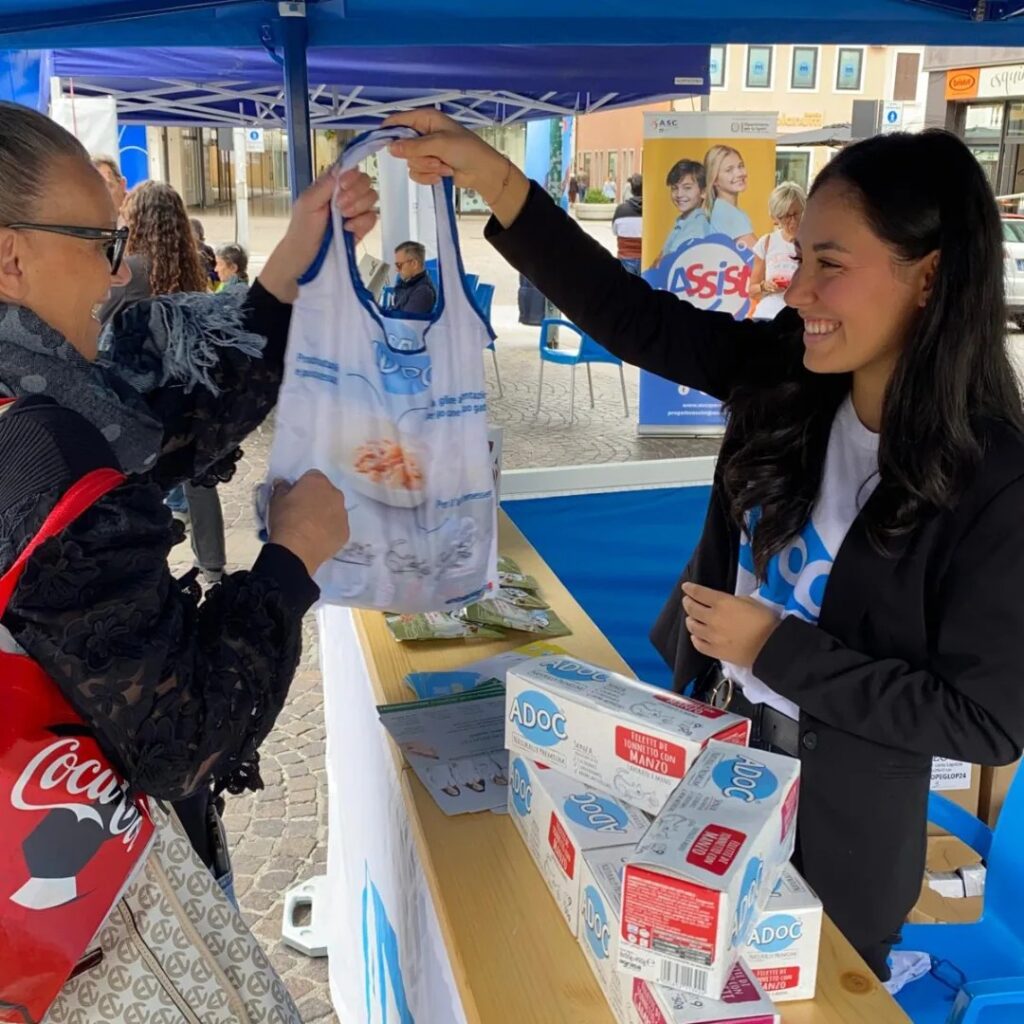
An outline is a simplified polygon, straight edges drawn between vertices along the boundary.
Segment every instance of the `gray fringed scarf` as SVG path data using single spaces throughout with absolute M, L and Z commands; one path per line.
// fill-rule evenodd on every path
M 144 396 L 158 387 L 177 383 L 188 394 L 197 384 L 219 394 L 211 372 L 219 360 L 218 348 L 233 347 L 253 358 L 260 357 L 266 339 L 245 329 L 242 308 L 244 294 L 226 292 L 216 295 L 189 293 L 163 297 L 129 306 L 103 332 L 100 357 L 94 364 L 83 358 L 58 332 L 25 307 L 0 303 L 0 394 L 15 398 L 33 394 L 43 394 L 86 417 L 108 441 L 125 473 L 144 473 L 153 468 L 163 445 L 163 426 L 148 407 Z

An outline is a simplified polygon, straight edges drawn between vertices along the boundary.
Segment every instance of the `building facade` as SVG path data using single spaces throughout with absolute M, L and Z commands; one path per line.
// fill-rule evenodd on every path
M 778 112 L 777 181 L 794 180 L 806 188 L 835 151 L 827 146 L 787 145 L 786 136 L 853 122 L 854 102 L 865 100 L 878 103 L 879 121 L 887 113 L 890 129 L 920 130 L 925 124 L 929 77 L 924 68 L 924 48 L 862 45 L 731 45 L 711 46 L 709 65 L 711 88 L 709 96 L 579 117 L 576 169 L 599 188 L 609 171 L 618 184 L 620 196 L 625 177 L 642 166 L 643 111 L 664 109 L 763 112 Z
M 616 183 L 616 195 L 621 198 L 626 182 L 631 174 L 642 171 L 643 129 L 643 112 L 648 111 L 667 111 L 673 108 L 670 102 L 663 102 L 584 115 L 577 118 L 575 171 L 577 178 L 585 179 L 591 188 L 601 189 L 609 175 Z
M 836 150 L 826 146 L 787 145 L 786 136 L 853 122 L 854 102 L 874 100 L 896 114 L 896 122 L 889 127 L 915 131 L 923 127 L 927 78 L 923 71 L 923 47 L 892 47 L 868 45 L 747 45 L 711 46 L 709 110 L 716 111 L 778 111 L 777 181 L 790 180 L 807 187 Z
M 927 123 L 947 128 L 963 138 L 985 170 L 996 194 L 1004 197 L 1024 195 L 1024 49 L 996 48 L 955 48 L 929 47 L 925 54 L 925 69 L 929 76 Z

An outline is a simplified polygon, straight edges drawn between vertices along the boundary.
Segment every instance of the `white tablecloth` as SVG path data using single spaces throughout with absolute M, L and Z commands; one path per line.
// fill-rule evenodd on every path
M 326 726 L 329 815 L 328 855 L 329 929 L 328 942 L 330 990 L 335 1009 L 343 1024 L 467 1024 L 434 906 L 414 842 L 390 741 L 379 723 L 368 671 L 350 610 L 328 606 L 318 612 Z

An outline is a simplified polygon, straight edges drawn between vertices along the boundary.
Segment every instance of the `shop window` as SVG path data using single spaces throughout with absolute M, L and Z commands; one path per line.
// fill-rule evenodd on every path
M 748 46 L 747 51 L 746 84 L 747 89 L 771 89 L 772 77 L 773 48 L 769 46 Z
M 792 51 L 791 88 L 795 90 L 813 90 L 817 89 L 819 47 L 794 46 Z
M 999 151 L 997 146 L 988 147 L 984 146 L 971 146 L 970 150 L 981 166 L 994 192 L 998 191 L 997 181 L 998 175 Z
M 920 69 L 920 53 L 897 53 L 896 58 L 893 99 L 898 102 L 916 102 L 917 98 L 918 80 Z
M 864 51 L 860 48 L 843 48 L 838 49 L 836 81 L 836 89 L 843 91 L 860 91 L 862 86 L 863 61 Z
M 965 111 L 964 134 L 968 139 L 991 139 L 996 140 L 1000 138 L 1003 124 L 1004 105 L 1000 103 L 974 104 L 968 105 Z
M 810 158 L 810 154 L 806 152 L 781 150 L 776 152 L 775 183 L 777 185 L 785 181 L 795 182 L 806 190 L 808 186 Z
M 1018 102 L 1013 102 L 1008 105 L 1007 118 L 1007 136 L 1020 136 L 1024 135 L 1024 103 Z
M 712 87 L 722 88 L 725 84 L 726 66 L 726 46 L 711 46 L 709 56 L 709 85 Z

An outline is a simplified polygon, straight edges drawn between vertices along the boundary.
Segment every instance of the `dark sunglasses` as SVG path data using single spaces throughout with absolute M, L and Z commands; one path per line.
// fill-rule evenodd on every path
M 93 241 L 106 241 L 106 256 L 110 265 L 111 275 L 116 274 L 122 262 L 129 234 L 129 227 L 109 229 L 63 225 L 57 225 L 19 222 L 5 225 L 9 229 L 40 231 Z

